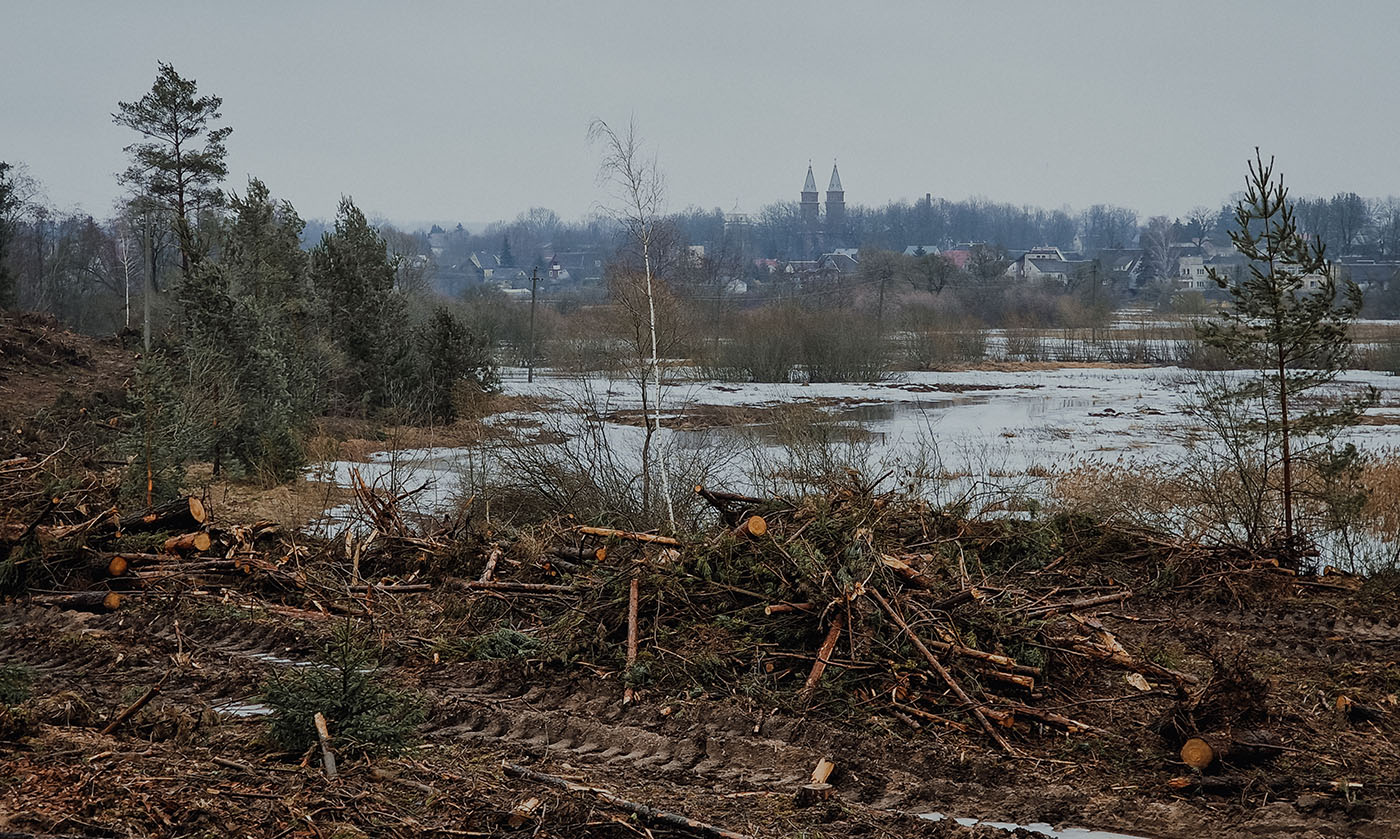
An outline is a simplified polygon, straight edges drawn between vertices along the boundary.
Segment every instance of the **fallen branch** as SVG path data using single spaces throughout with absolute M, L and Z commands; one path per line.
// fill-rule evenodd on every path
M 601 538 L 614 538 L 629 541 L 664 545 L 672 547 L 681 547 L 681 543 L 674 538 L 660 535 L 589 526 L 578 526 L 574 529 L 581 533 Z
M 1069 611 L 1123 601 L 1131 597 L 1133 593 L 1129 591 L 1123 591 L 1117 593 L 1067 602 L 1039 605 L 1012 611 L 1029 616 L 1046 614 L 1061 611 Z
M 117 715 L 100 733 L 104 736 L 112 734 L 124 723 L 138 712 L 158 694 L 168 674 L 158 683 L 150 687 L 135 701 Z
M 633 814 L 646 823 L 686 830 L 716 839 L 751 839 L 751 837 L 714 825 L 695 820 L 681 814 L 661 810 L 648 805 L 628 800 L 608 791 L 576 782 L 565 778 L 540 772 L 515 764 L 504 764 L 503 771 L 508 776 L 538 782 L 564 789 L 570 792 L 591 794 L 610 805 Z
M 460 587 L 473 590 L 532 593 L 570 593 L 579 591 L 579 586 L 573 585 L 526 583 L 497 581 L 463 581 L 457 580 L 452 583 Z
M 1003 751 L 1013 756 L 1017 752 L 1004 737 L 991 724 L 983 713 L 979 705 L 970 698 L 946 668 L 912 630 L 899 614 L 877 589 L 871 588 L 869 592 L 916 648 L 924 657 L 961 702 L 965 704 L 972 715 Z
M 838 612 L 832 623 L 824 640 L 819 649 L 816 660 L 813 665 L 800 695 L 800 704 L 804 707 L 809 704 L 824 671 L 830 661 L 833 652 L 845 624 L 845 618 L 844 613 Z

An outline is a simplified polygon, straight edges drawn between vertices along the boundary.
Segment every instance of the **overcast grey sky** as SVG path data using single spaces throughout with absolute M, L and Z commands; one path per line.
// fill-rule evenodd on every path
M 1218 205 L 1242 184 L 1245 161 L 1256 144 L 1276 156 L 1296 195 L 1353 191 L 1370 196 L 1400 193 L 1397 161 L 1400 3 L 1394 2 L 741 2 L 203 2 L 3 2 L 4 45 L 0 53 L 0 159 L 27 164 L 55 204 L 104 214 L 119 191 L 114 179 L 133 136 L 109 119 L 117 101 L 137 99 L 150 88 L 160 59 L 225 101 L 231 187 L 255 174 L 308 217 L 329 217 L 340 194 L 352 194 L 365 211 L 402 222 L 505 219 L 533 205 L 581 218 L 604 197 L 595 180 L 599 152 L 584 140 L 590 119 L 635 120 L 668 178 L 670 207 L 745 208 L 796 198 L 810 158 L 824 189 L 833 158 L 838 159 L 849 202 L 872 205 L 934 193 L 954 200 L 972 196 L 1052 207 L 1110 202 L 1153 214 L 1181 215 L 1195 204 Z

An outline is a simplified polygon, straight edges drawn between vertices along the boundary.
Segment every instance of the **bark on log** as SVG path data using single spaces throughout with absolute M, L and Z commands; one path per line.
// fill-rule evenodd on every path
M 202 530 L 172 537 L 164 541 L 163 550 L 168 554 L 183 554 L 193 552 L 203 552 L 209 550 L 212 543 L 210 535 Z
M 482 573 L 479 578 L 478 582 L 488 582 L 492 580 L 497 565 L 503 553 L 499 545 L 493 545 L 489 553 Z
M 578 783 L 561 777 L 547 774 L 514 764 L 506 764 L 503 769 L 506 775 L 547 784 L 573 792 L 590 794 L 610 805 L 635 815 L 645 823 L 676 828 L 714 839 L 751 839 L 751 837 L 714 825 L 698 821 L 680 814 L 666 811 L 622 798 L 608 791 Z
M 810 783 L 799 788 L 794 799 L 794 805 L 801 808 L 832 800 L 835 794 L 834 787 L 828 783 Z
M 124 598 L 118 592 L 104 591 L 85 591 L 68 594 L 54 595 L 32 595 L 30 599 L 33 603 L 69 610 L 100 613 L 114 611 L 120 608 Z
M 205 524 L 208 519 L 207 511 L 200 499 L 194 496 L 184 497 L 120 519 L 117 528 L 119 532 L 136 532 L 156 530 L 193 530 Z

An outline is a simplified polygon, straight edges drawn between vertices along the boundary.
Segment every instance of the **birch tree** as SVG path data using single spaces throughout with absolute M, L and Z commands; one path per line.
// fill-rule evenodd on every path
M 652 273 L 657 255 L 657 235 L 664 199 L 664 180 L 654 158 L 645 156 L 633 122 L 620 133 L 599 118 L 591 123 L 588 134 L 589 141 L 603 147 L 598 181 L 611 189 L 613 204 L 608 210 L 624 228 L 630 241 L 640 251 L 647 318 L 646 324 L 651 353 L 641 372 L 641 385 L 645 409 L 648 386 L 654 387 L 642 448 L 643 508 L 650 510 L 652 458 L 652 446 L 661 427 L 661 405 L 663 393 L 658 351 L 656 285 L 658 280 Z M 676 530 L 676 520 L 664 447 L 659 454 L 659 477 L 670 530 Z

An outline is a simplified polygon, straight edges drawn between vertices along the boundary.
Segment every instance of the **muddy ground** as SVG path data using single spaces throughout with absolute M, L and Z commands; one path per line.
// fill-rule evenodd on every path
M 1116 737 L 1038 733 L 1018 739 L 1024 758 L 1002 757 L 978 734 L 889 726 L 887 721 L 771 713 L 737 697 L 648 694 L 624 709 L 619 680 L 532 661 L 446 661 L 431 645 L 395 631 L 381 662 L 384 678 L 423 691 L 429 710 L 420 746 L 399 757 L 351 762 L 336 782 L 322 778 L 319 760 L 282 755 L 262 737 L 263 717 L 242 715 L 268 675 L 314 657 L 317 641 L 342 617 L 269 609 L 239 598 L 194 593 L 150 599 L 122 613 L 97 615 L 10 603 L 0 613 L 0 661 L 33 669 L 33 697 L 3 736 L 0 829 L 15 834 L 104 836 L 269 835 L 506 835 L 510 810 L 533 795 L 546 801 L 538 835 L 645 835 L 645 827 L 595 799 L 503 776 L 502 763 L 523 764 L 752 836 L 942 836 L 952 827 L 924 823 L 899 814 L 937 812 L 1003 821 L 1064 823 L 1154 837 L 1301 836 L 1393 837 L 1400 826 L 1400 765 L 1392 725 L 1352 720 L 1333 707 L 1339 679 L 1360 695 L 1365 681 L 1397 679 L 1400 632 L 1391 609 L 1352 595 L 1263 604 L 1237 611 L 1134 610 L 1136 621 L 1103 620 L 1128 635 L 1127 623 L 1152 625 L 1154 634 L 1215 633 L 1246 644 L 1267 667 L 1285 713 L 1304 717 L 1312 739 L 1289 744 L 1297 751 L 1256 774 L 1257 787 L 1221 795 L 1173 790 L 1168 781 L 1189 771 L 1165 751 L 1134 703 L 1153 704 L 1124 685 L 1118 701 L 1064 711 L 1111 728 Z M 823 755 L 835 759 L 837 803 L 797 809 L 791 797 Z M 157 699 L 114 734 L 98 733 L 114 714 L 154 683 L 164 685 Z M 398 601 L 376 607 L 401 612 L 415 608 Z M 1339 793 L 1337 780 L 1363 786 Z M 1374 593 L 1393 603 L 1394 591 Z

